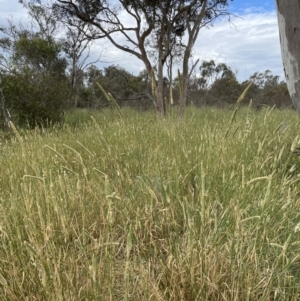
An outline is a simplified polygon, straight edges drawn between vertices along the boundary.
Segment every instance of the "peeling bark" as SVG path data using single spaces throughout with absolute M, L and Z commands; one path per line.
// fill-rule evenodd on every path
M 279 31 L 280 40 L 282 57 L 287 85 L 291 98 L 296 109 L 300 116 L 300 46 L 300 2 L 296 0 L 276 0 Z

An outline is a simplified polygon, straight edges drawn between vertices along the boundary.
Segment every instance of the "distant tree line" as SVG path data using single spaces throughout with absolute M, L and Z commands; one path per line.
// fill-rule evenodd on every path
M 224 63 L 216 64 L 214 60 L 203 61 L 199 69 L 199 73 L 192 76 L 189 81 L 189 89 L 188 98 L 190 102 L 197 106 L 217 106 L 219 107 L 230 106 L 236 102 L 238 98 L 252 80 L 253 83 L 246 95 L 246 96 L 243 102 L 247 104 L 252 100 L 253 107 L 258 109 L 264 106 L 274 106 L 278 108 L 283 108 L 292 107 L 292 103 L 288 92 L 286 83 L 277 75 L 273 75 L 270 70 L 266 70 L 263 72 L 256 72 L 246 80 L 241 82 L 237 81 L 237 74 L 233 71 L 231 67 Z
M 188 83 L 187 104 L 199 107 L 207 106 L 226 107 L 230 107 L 235 104 L 240 95 L 249 84 L 251 80 L 253 83 L 244 100 L 244 104 L 248 105 L 251 99 L 254 108 L 258 109 L 264 106 L 274 106 L 278 108 L 283 108 L 292 107 L 292 103 L 288 93 L 286 83 L 280 80 L 279 76 L 275 75 L 269 70 L 262 72 L 256 72 L 243 82 L 238 82 L 236 73 L 226 64 L 222 63 L 216 64 L 214 60 L 203 61 L 200 67 L 190 78 Z M 96 82 L 101 83 L 105 90 L 109 91 L 114 97 L 121 107 L 127 106 L 142 110 L 153 109 L 151 94 L 151 81 L 146 70 L 142 71 L 137 76 L 131 74 L 123 68 L 115 65 L 112 65 L 101 70 L 92 64 L 84 73 L 82 85 L 80 90 L 81 92 L 77 106 L 84 107 L 100 108 L 109 105 L 109 104 L 96 86 Z M 169 78 L 165 77 L 164 80 L 165 93 L 164 97 L 167 106 L 177 106 L 179 101 L 180 87 L 180 81 L 177 75 L 171 84 Z M 169 91 L 171 87 L 172 91 L 173 99 L 171 101 Z

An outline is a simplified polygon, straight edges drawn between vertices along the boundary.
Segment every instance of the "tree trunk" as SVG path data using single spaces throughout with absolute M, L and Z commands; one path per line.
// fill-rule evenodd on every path
M 1 74 L 0 76 L 0 103 L 2 114 L 4 125 L 7 130 L 11 130 L 9 129 L 11 128 L 9 123 L 10 121 L 9 115 L 5 107 L 5 96 L 4 96 L 2 83 Z
M 300 4 L 298 0 L 276 0 L 279 30 L 281 49 L 282 57 L 284 68 L 288 89 L 294 105 L 299 115 L 300 113 L 300 53 L 299 49 L 300 41 Z
M 164 95 L 163 85 L 163 81 L 159 80 L 158 81 L 158 82 L 156 94 L 157 107 L 158 113 L 160 116 L 164 116 L 165 114 L 165 110 L 164 99 L 163 95 Z
M 164 116 L 165 114 L 164 94 L 164 90 L 163 75 L 163 65 L 161 61 L 162 60 L 159 60 L 158 67 L 158 72 L 157 76 L 158 78 L 156 95 L 157 107 L 158 112 L 160 116 Z
M 183 69 L 180 84 L 180 96 L 178 110 L 178 117 L 183 117 L 185 112 L 186 102 L 188 86 L 189 79 L 189 75 L 188 64 L 192 46 L 193 44 L 190 43 L 187 47 L 187 48 L 184 55 L 183 62 Z
M 194 21 L 192 27 L 190 23 L 191 19 L 186 14 L 187 25 L 188 37 L 188 41 L 185 52 L 184 50 L 183 67 L 181 85 L 181 89 L 179 102 L 178 113 L 178 117 L 183 117 L 185 112 L 187 94 L 189 79 L 190 74 L 188 68 L 189 61 L 194 44 L 198 36 L 201 27 L 201 23 L 207 11 L 207 4 L 208 0 L 203 0 L 201 10 L 199 14 Z M 194 67 L 190 70 L 192 71 Z
M 173 74 L 172 76 L 173 68 L 173 57 L 171 53 L 170 55 L 170 61 L 169 65 L 167 65 L 168 74 L 169 80 L 169 102 L 170 108 L 172 108 L 174 103 L 173 96 Z
M 71 80 L 70 95 L 70 102 L 72 102 L 75 109 L 77 107 L 78 99 L 77 94 L 75 88 L 76 90 L 76 84 L 77 70 L 76 61 L 77 59 L 73 57 L 72 62 Z

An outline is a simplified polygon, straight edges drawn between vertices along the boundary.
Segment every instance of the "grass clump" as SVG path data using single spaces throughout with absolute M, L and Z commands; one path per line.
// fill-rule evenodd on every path
M 128 110 L 122 111 L 122 120 L 116 110 L 97 114 L 83 122 L 78 122 L 76 111 L 62 128 L 47 132 L 26 132 L 8 142 L 2 142 L 0 156 L 0 300 L 299 300 L 300 263 L 299 254 L 300 235 L 299 158 L 292 153 L 300 141 L 298 120 L 295 111 L 262 110 L 258 112 L 242 108 L 231 123 L 232 112 L 213 109 L 188 109 L 185 122 L 171 117 L 162 120 L 156 118 L 155 113 L 139 113 Z

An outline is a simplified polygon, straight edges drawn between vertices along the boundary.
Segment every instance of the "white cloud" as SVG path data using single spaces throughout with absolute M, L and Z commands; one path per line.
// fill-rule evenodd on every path
M 28 20 L 27 17 L 26 8 L 25 10 L 21 4 L 20 4 L 18 0 L 0 0 L 0 24 L 3 25 L 7 24 L 7 19 L 13 18 L 13 20 L 17 23 L 20 21 L 24 21 Z
M 264 71 L 269 68 L 274 74 L 283 76 L 283 70 L 281 58 L 276 12 L 249 14 L 243 16 L 243 19 L 237 18 L 233 21 L 234 25 L 230 27 L 226 21 L 220 21 L 212 28 L 207 30 L 203 29 L 200 31 L 199 36 L 194 48 L 196 55 L 202 58 L 209 59 L 214 59 L 221 62 L 226 62 L 229 66 L 233 66 L 238 69 L 238 78 L 244 80 L 257 71 Z

